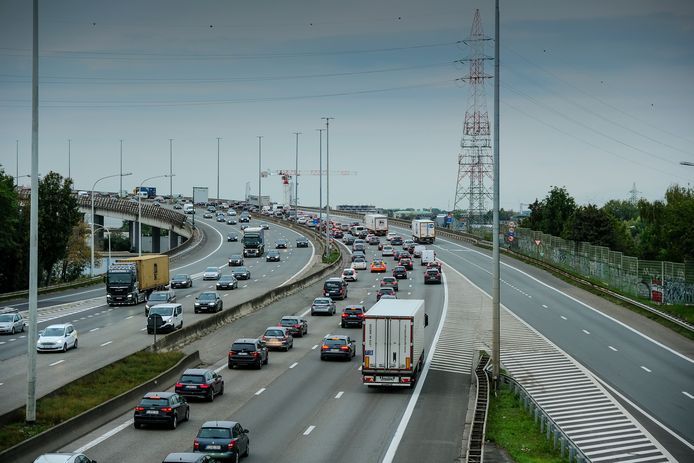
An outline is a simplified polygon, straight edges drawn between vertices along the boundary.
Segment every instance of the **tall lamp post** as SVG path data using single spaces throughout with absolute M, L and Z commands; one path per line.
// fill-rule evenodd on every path
M 142 256 L 141 250 L 142 246 L 141 243 L 142 239 L 141 226 L 141 197 L 142 199 L 141 192 L 141 187 L 147 182 L 151 180 L 162 178 L 166 178 L 170 177 L 169 173 L 164 175 L 160 175 L 147 178 L 142 181 L 137 189 L 138 199 L 138 256 Z
M 219 188 L 220 180 L 220 142 L 221 138 L 217 136 L 217 195 L 216 199 L 218 204 L 220 200 L 220 186 Z
M 94 276 L 93 275 L 94 263 L 94 246 L 95 248 L 94 231 L 95 214 L 94 203 L 94 193 L 96 185 L 101 181 L 110 178 L 126 176 L 132 175 L 132 172 L 121 174 L 115 174 L 103 177 L 96 180 L 93 185 L 91 191 L 91 254 L 90 277 Z
M 258 140 L 258 167 L 259 165 L 258 174 L 258 210 L 260 213 L 262 201 L 261 198 L 262 194 L 261 183 L 261 178 L 262 174 L 261 170 L 262 150 L 261 151 L 262 144 L 262 140 L 263 136 L 257 136 Z
M 329 256 L 330 252 L 330 217 L 329 194 L 329 171 L 330 173 L 329 164 L 329 121 L 335 118 L 331 117 L 322 117 L 326 122 L 326 188 L 326 252 Z
M 108 239 L 108 259 L 106 269 L 107 267 L 107 270 L 110 265 L 111 259 L 111 232 L 108 228 L 104 226 L 99 224 L 95 224 L 93 218 L 92 219 L 92 224 L 91 222 L 92 230 L 94 226 L 98 227 L 102 229 L 106 232 Z
M 298 167 L 298 156 L 299 136 L 302 132 L 294 132 L 296 137 L 295 160 L 295 177 L 294 175 L 295 183 L 295 191 L 294 198 L 295 208 L 294 206 L 295 214 L 295 221 L 298 217 L 298 178 L 299 174 Z
M 324 129 L 317 129 L 319 132 L 319 233 L 320 231 L 320 227 L 322 223 L 322 133 Z M 324 249 L 324 257 L 327 250 L 327 246 L 325 251 Z

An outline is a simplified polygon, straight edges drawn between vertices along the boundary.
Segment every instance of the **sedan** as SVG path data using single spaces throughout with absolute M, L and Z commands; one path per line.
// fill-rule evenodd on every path
M 236 225 L 237 223 L 237 221 L 235 217 L 229 217 L 228 219 L 227 217 L 226 223 L 229 225 Z
M 197 296 L 194 303 L 194 311 L 196 314 L 203 311 L 210 312 L 218 312 L 223 310 L 223 302 L 220 296 L 215 292 L 208 291 L 210 292 L 204 292 Z
M 266 262 L 278 262 L 282 259 L 281 258 L 279 251 L 275 250 L 269 250 L 266 255 Z
M 391 295 L 393 298 L 397 298 L 394 288 L 387 286 L 383 287 L 380 287 L 376 294 L 376 298 L 378 302 L 382 297 L 386 295 Z
M 379 245 L 380 243 L 379 237 L 373 236 L 367 239 L 367 243 L 370 245 Z
M 227 242 L 238 242 L 238 235 L 234 233 L 229 233 L 227 236 Z
M 176 429 L 178 425 L 179 421 L 187 421 L 189 418 L 189 406 L 185 399 L 178 394 L 173 392 L 148 392 L 142 399 L 134 411 L 134 426 L 137 430 L 144 424 L 165 424 L 171 429 Z
M 320 356 L 321 360 L 325 360 L 329 358 L 342 358 L 350 361 L 356 354 L 356 349 L 355 342 L 349 336 L 343 335 L 328 335 L 323 340 L 321 344 Z
M 238 422 L 230 421 L 206 421 L 200 428 L 194 440 L 193 446 L 194 452 L 203 452 L 209 454 L 216 461 L 233 461 L 238 462 L 241 456 L 248 456 L 249 452 L 249 446 L 248 429 L 243 428 Z
M 392 275 L 397 279 L 407 279 L 408 275 L 406 267 L 405 267 L 401 265 L 400 266 L 396 266 L 393 270 Z
M 232 269 L 232 275 L 238 280 L 249 280 L 251 277 L 251 273 L 246 267 L 242 266 L 239 266 Z
M 297 238 L 296 243 L 296 247 L 299 248 L 303 247 L 308 248 L 309 246 L 309 241 L 305 238 L 301 237 L 303 238 Z
M 245 263 L 244 262 L 243 256 L 239 254 L 234 254 L 236 255 L 231 255 L 228 260 L 228 265 L 231 266 L 241 266 Z
M 375 260 L 371 263 L 370 267 L 370 271 L 371 273 L 380 272 L 386 272 L 387 270 L 386 264 L 382 261 L 380 260 Z
M 222 275 L 216 284 L 216 289 L 238 289 L 238 282 L 233 275 Z
M 225 215 L 218 214 L 216 217 L 216 221 L 219 222 L 225 222 L 226 220 L 224 216 Z
M 275 248 L 278 249 L 287 249 L 288 247 L 288 240 L 284 239 L 278 239 L 277 241 L 276 239 Z
M 77 331 L 71 323 L 66 323 L 62 324 L 50 325 L 46 329 L 39 332 L 39 337 L 36 344 L 36 348 L 38 352 L 55 351 L 59 351 L 66 352 L 69 348 L 73 348 L 77 349 L 78 345 L 78 338 Z
M 394 277 L 390 276 L 392 277 L 384 277 L 381 281 L 380 286 L 383 287 L 390 287 L 397 291 L 399 290 L 399 285 L 398 280 Z
M 206 212 L 203 214 L 203 218 L 210 219 L 214 217 L 212 213 L 208 212 Z
M 191 276 L 187 274 L 177 274 L 172 277 L 170 284 L 171 288 L 188 288 L 192 287 L 193 283 Z
M 277 348 L 287 351 L 293 347 L 293 337 L 289 329 L 284 327 L 268 327 L 265 332 L 261 337 L 261 341 L 265 343 L 268 348 Z
M 292 336 L 301 337 L 308 334 L 308 324 L 307 320 L 302 317 L 296 316 L 283 316 L 280 321 L 278 325 L 283 327 L 288 328 Z
M 218 268 L 216 267 L 207 267 L 205 271 L 203 273 L 203 280 L 217 280 L 220 278 L 221 274 Z
M 220 375 L 214 371 L 209 369 L 193 368 L 184 371 L 180 379 L 175 385 L 175 392 L 184 397 L 192 397 L 203 398 L 212 403 L 216 395 L 223 395 L 224 391 L 224 381 Z
M 331 298 L 327 297 L 319 297 L 315 298 L 311 306 L 311 316 L 315 315 L 319 313 L 326 313 L 329 315 L 334 315 L 336 312 L 336 307 L 335 303 Z

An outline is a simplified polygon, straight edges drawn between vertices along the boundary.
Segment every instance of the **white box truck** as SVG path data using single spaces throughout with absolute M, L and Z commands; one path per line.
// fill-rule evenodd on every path
M 416 219 L 411 222 L 412 237 L 415 242 L 419 244 L 423 243 L 427 244 L 434 243 L 435 239 L 435 224 L 432 220 Z
M 386 236 L 388 232 L 388 219 L 386 215 L 378 214 L 366 214 L 364 217 L 365 226 L 369 232 L 377 236 Z
M 425 341 L 424 330 L 428 323 L 424 300 L 402 299 L 382 299 L 367 311 L 363 319 L 362 366 L 362 383 L 369 386 L 413 386 L 422 370 L 424 362 Z

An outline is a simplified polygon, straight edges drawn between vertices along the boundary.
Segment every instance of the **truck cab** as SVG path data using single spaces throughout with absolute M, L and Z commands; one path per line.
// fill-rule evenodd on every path
M 261 227 L 249 227 L 244 230 L 244 234 L 242 239 L 243 247 L 243 253 L 244 257 L 260 257 L 264 254 L 265 250 L 264 229 Z

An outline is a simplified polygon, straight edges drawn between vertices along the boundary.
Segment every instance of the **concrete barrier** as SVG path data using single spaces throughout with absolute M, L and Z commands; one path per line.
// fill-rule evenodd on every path
M 198 365 L 200 361 L 199 351 L 197 351 L 185 357 L 168 370 L 155 378 L 132 389 L 102 404 L 84 412 L 60 424 L 18 444 L 0 453 L 0 462 L 30 463 L 41 454 L 54 452 L 77 439 L 123 414 L 136 405 L 141 397 L 148 392 L 166 390 L 174 384 L 185 369 Z M 60 389 L 50 394 L 50 395 L 58 393 Z M 13 414 L 18 412 L 13 410 Z

